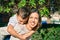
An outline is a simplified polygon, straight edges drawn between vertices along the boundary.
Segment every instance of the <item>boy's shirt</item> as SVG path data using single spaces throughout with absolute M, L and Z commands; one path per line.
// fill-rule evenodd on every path
M 10 17 L 8 24 L 9 25 L 10 23 L 13 27 L 14 26 L 18 23 L 17 19 L 17 15 L 15 14 L 14 16 Z

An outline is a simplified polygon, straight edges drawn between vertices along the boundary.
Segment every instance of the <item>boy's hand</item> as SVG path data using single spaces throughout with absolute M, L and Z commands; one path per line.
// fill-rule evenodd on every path
M 27 39 L 25 35 L 22 35 L 22 37 L 20 37 L 20 40 L 26 40 Z

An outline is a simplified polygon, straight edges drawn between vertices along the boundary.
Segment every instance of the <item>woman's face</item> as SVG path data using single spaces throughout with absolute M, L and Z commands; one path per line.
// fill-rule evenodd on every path
M 31 28 L 33 28 L 38 24 L 39 16 L 36 12 L 32 13 L 31 13 L 29 17 L 28 23 Z

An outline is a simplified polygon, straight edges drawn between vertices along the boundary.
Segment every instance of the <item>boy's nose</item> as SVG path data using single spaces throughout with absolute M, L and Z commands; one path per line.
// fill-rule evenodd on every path
M 23 21 L 21 21 L 17 23 L 21 24 L 25 24 L 24 23 Z
M 22 22 L 20 22 L 20 24 L 25 24 Z

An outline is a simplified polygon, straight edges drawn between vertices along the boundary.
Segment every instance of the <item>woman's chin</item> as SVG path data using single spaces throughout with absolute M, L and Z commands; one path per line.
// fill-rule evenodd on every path
M 36 26 L 31 25 L 31 28 L 34 28 Z

